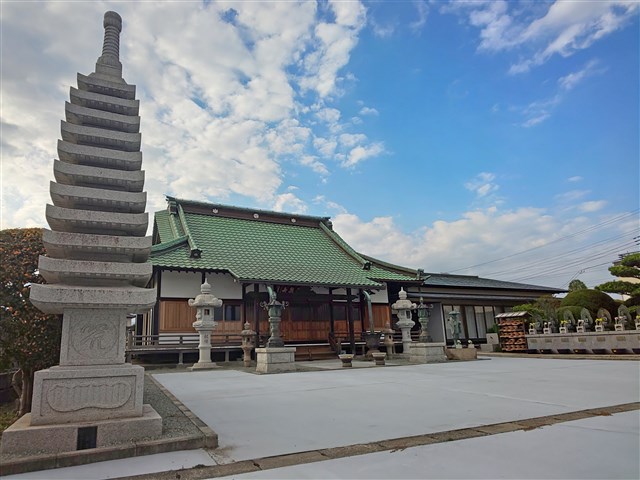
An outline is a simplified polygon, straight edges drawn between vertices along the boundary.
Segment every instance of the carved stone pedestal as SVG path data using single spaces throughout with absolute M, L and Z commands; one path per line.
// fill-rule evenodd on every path
M 94 421 L 78 422 L 71 424 L 34 425 L 32 414 L 26 414 L 4 431 L 2 439 L 2 454 L 34 455 L 39 454 L 55 454 L 74 451 L 89 447 L 82 447 L 83 438 L 93 437 L 89 442 L 95 441 L 95 448 L 121 444 L 125 438 L 127 442 L 134 442 L 160 436 L 162 432 L 162 418 L 152 407 L 144 404 L 141 416 Z
M 296 347 L 281 347 L 275 348 L 268 347 L 264 348 L 255 348 L 257 365 L 256 368 L 256 373 L 279 373 L 292 371 L 296 371 L 295 358 Z
M 409 350 L 409 361 L 412 363 L 437 363 L 444 362 L 448 359 L 445 354 L 445 343 L 411 343 Z

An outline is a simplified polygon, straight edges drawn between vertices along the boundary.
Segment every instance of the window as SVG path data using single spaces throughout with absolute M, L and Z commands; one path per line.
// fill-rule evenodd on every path
M 474 306 L 476 318 L 477 332 L 476 338 L 484 338 L 486 335 L 486 331 L 485 314 L 484 312 L 486 307 L 480 306 Z
M 240 305 L 224 305 L 224 321 L 239 321 L 241 316 Z
M 476 319 L 477 311 L 478 313 L 477 307 L 469 306 L 465 306 L 465 313 L 466 317 L 467 329 L 468 338 L 477 338 Z M 479 308 L 482 309 L 482 307 Z

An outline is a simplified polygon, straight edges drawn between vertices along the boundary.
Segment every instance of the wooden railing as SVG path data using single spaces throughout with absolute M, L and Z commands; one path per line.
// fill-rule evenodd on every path
M 191 353 L 198 352 L 199 337 L 198 333 L 188 334 L 135 335 L 132 332 L 128 332 L 126 346 L 126 358 L 129 363 L 133 355 L 146 355 L 164 353 L 174 353 L 178 354 L 178 364 L 183 364 L 183 353 Z M 213 352 L 218 351 L 224 352 L 225 356 L 225 361 L 229 362 L 229 352 L 241 349 L 242 336 L 238 333 L 211 333 L 211 347 Z

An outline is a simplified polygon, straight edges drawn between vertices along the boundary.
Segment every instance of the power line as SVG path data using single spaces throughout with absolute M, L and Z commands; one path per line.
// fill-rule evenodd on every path
M 587 233 L 612 224 L 618 222 L 638 213 L 640 209 L 636 209 L 632 211 L 607 220 L 598 224 L 592 225 L 582 230 L 556 239 L 539 246 L 534 247 L 500 258 L 462 268 L 451 270 L 450 273 L 458 272 L 494 263 L 514 257 L 522 254 L 531 252 L 568 239 Z
M 536 260 L 531 264 L 522 264 L 515 266 L 509 267 L 505 269 L 484 274 L 486 275 L 499 275 L 508 274 L 514 271 L 519 271 L 524 268 L 528 268 L 531 266 L 539 267 L 557 263 L 561 259 L 569 256 L 574 253 L 581 252 L 588 248 L 596 247 L 596 246 L 624 238 L 624 237 L 628 237 L 629 233 L 625 233 L 609 238 L 586 244 L 574 249 L 564 252 L 558 254 L 545 260 Z M 626 246 L 626 242 L 624 245 L 620 245 L 619 248 Z

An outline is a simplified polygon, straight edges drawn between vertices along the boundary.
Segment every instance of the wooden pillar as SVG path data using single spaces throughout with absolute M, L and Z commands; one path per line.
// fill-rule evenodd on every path
M 330 335 L 334 337 L 335 331 L 334 315 L 333 302 L 333 288 L 329 288 L 329 305 L 330 327 Z
M 245 324 L 247 318 L 246 303 L 246 284 L 242 282 L 241 287 L 241 296 L 242 300 L 241 309 L 241 321 L 242 327 L 244 330 L 244 322 Z
M 161 290 L 162 270 L 158 269 L 157 272 L 157 283 L 156 281 L 157 296 L 156 303 L 153 309 L 153 315 L 152 328 L 151 335 L 159 335 L 159 324 L 160 320 L 159 316 L 160 306 Z
M 259 307 L 260 309 L 259 302 L 259 284 L 254 283 L 254 320 L 255 326 L 254 324 L 254 329 L 256 333 L 256 347 L 260 347 L 260 330 Z
M 355 345 L 354 325 L 352 312 L 352 308 L 351 289 L 347 287 L 346 291 L 347 297 L 347 318 L 349 330 L 349 337 L 351 348 L 351 353 L 355 355 L 356 354 Z

